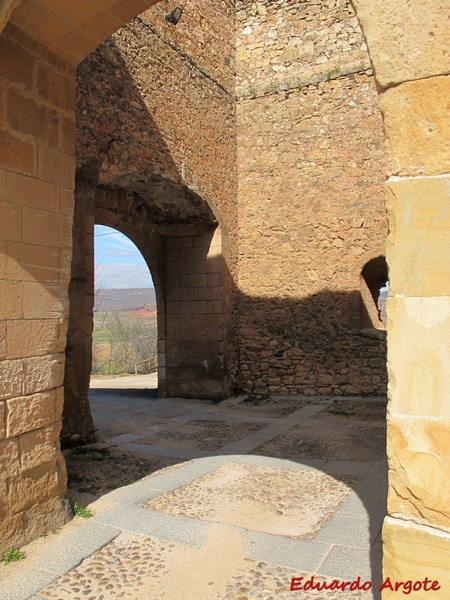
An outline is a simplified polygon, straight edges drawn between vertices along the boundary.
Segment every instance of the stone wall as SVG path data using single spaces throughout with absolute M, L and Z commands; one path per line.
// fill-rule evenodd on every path
M 237 85 L 239 96 L 237 111 L 238 119 L 239 311 L 240 386 L 244 391 L 319 394 L 382 394 L 386 391 L 385 344 L 382 333 L 361 332 L 360 274 L 367 261 L 384 254 L 387 229 L 383 193 L 385 154 L 377 96 L 363 39 L 350 3 L 339 0 L 324 2 L 279 2 L 260 0 L 256 2 L 238 2 Z
M 223 396 L 228 393 L 229 383 L 224 371 L 233 347 L 227 332 L 231 322 L 231 296 L 223 291 L 232 287 L 226 276 L 235 270 L 235 245 L 229 241 L 237 236 L 235 191 L 234 8 L 232 3 L 209 0 L 200 7 L 194 2 L 186 2 L 180 22 L 174 27 L 163 18 L 169 7 L 163 3 L 142 14 L 117 32 L 81 64 L 78 70 L 77 136 L 77 160 L 79 173 L 96 171 L 97 181 L 90 181 L 90 189 L 84 189 L 81 175 L 77 187 L 74 232 L 77 241 L 72 268 L 71 309 L 76 326 L 69 328 L 66 370 L 66 400 L 64 428 L 66 438 L 87 439 L 93 430 L 92 421 L 87 413 L 89 347 L 92 334 L 92 222 L 114 225 L 142 243 L 144 231 L 151 237 L 154 229 L 159 228 L 167 255 L 148 262 L 157 289 L 159 350 L 159 395 Z M 196 245 L 202 236 L 217 229 L 218 222 L 221 239 L 218 271 L 211 271 L 210 248 Z M 198 297 L 200 285 L 183 285 L 189 278 L 206 281 L 214 275 L 220 276 L 220 284 L 212 286 L 211 296 L 221 307 L 218 314 L 212 312 L 213 303 Z M 179 244 L 191 240 L 197 259 L 188 259 L 189 249 L 180 250 L 183 259 L 173 260 Z M 200 344 L 200 332 L 205 334 L 204 344 Z M 85 221 L 90 218 L 90 230 L 86 230 Z M 201 260 L 209 265 L 201 272 Z M 85 375 L 76 377 L 80 368 Z M 180 274 L 180 283 L 173 283 Z
M 145 197 L 151 189 L 154 175 L 177 182 L 191 189 L 208 203 L 224 230 L 224 237 L 235 236 L 237 213 L 235 201 L 235 142 L 234 59 L 234 10 L 230 1 L 209 0 L 202 3 L 201 10 L 194 1 L 185 2 L 183 16 L 176 27 L 167 23 L 163 15 L 169 8 L 166 2 L 147 11 L 122 28 L 81 64 L 78 73 L 78 128 L 77 161 L 80 166 L 95 158 L 101 161 L 99 184 L 125 187 Z M 228 265 L 232 272 L 234 268 L 231 256 Z
M 59 438 L 63 400 L 64 353 L 68 312 L 67 291 L 70 274 L 71 234 L 75 159 L 69 153 L 75 130 L 74 116 L 75 84 L 73 68 L 14 28 L 8 26 L 0 39 L 0 276 L 0 554 L 8 546 L 18 546 L 44 532 L 61 526 L 69 517 L 64 498 L 66 487 L 65 465 L 59 450 Z

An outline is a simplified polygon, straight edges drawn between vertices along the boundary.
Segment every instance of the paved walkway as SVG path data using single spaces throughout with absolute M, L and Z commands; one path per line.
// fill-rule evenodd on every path
M 93 417 L 104 439 L 101 445 L 137 455 L 168 457 L 179 462 L 137 482 L 104 495 L 90 506 L 95 516 L 86 520 L 77 517 L 59 532 L 28 546 L 26 560 L 0 569 L 0 600 L 116 600 L 213 599 L 232 600 L 284 598 L 339 599 L 377 598 L 376 588 L 380 580 L 381 547 L 379 537 L 385 510 L 386 484 L 383 432 L 384 399 L 329 400 L 320 398 L 278 398 L 276 403 L 251 404 L 231 400 L 218 405 L 178 399 L 158 400 L 144 391 L 138 393 L 109 391 L 105 388 L 92 392 Z M 290 591 L 292 576 L 300 587 L 314 575 L 315 585 L 334 580 L 372 582 L 374 587 L 370 591 L 331 590 Z

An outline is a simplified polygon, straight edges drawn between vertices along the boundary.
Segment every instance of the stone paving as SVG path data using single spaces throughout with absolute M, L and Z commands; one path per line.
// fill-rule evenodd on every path
M 106 387 L 91 393 L 94 419 L 102 439 L 96 447 L 177 462 L 132 484 L 107 493 L 89 505 L 95 516 L 86 520 L 77 517 L 58 533 L 27 546 L 25 561 L 0 568 L 0 600 L 117 600 L 149 600 L 196 599 L 243 600 L 280 598 L 368 600 L 378 597 L 381 553 L 380 532 L 385 511 L 386 475 L 384 438 L 385 399 L 343 399 L 279 397 L 271 400 L 235 399 L 216 404 L 200 401 L 176 399 L 158 400 L 144 389 L 137 394 L 123 390 L 121 394 Z M 361 583 L 372 581 L 372 590 L 320 589 L 324 583 L 335 586 L 359 578 Z M 292 577 L 300 586 L 312 581 L 314 589 L 290 591 Z M 351 451 L 344 445 L 350 440 Z

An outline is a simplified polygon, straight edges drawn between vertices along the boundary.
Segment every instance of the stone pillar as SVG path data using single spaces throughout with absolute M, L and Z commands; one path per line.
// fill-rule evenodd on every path
M 20 546 L 41 534 L 61 526 L 68 518 L 67 505 L 64 499 L 66 491 L 66 471 L 59 445 L 63 399 L 64 353 L 68 313 L 67 292 L 70 276 L 74 175 L 75 160 L 73 154 L 75 134 L 75 73 L 72 67 L 12 27 L 7 27 L 0 38 L 0 361 L 0 555 L 8 546 Z
M 369 47 L 380 92 L 380 101 L 391 160 L 390 175 L 386 188 L 390 232 L 387 255 L 390 274 L 390 288 L 387 310 L 389 393 L 388 422 L 388 450 L 389 472 L 388 514 L 383 531 L 384 554 L 383 575 L 393 581 L 438 580 L 433 592 L 415 586 L 411 593 L 415 600 L 449 598 L 450 588 L 450 491 L 448 481 L 450 470 L 450 297 L 450 178 L 448 174 L 450 162 L 448 99 L 450 95 L 450 77 L 440 75 L 448 70 L 448 39 L 447 18 L 449 7 L 445 0 L 414 0 L 406 4 L 391 0 L 380 3 L 367 0 L 353 0 Z M 383 591 L 383 600 L 398 598 L 399 594 L 387 585 Z
M 97 178 L 98 164 L 93 164 L 85 167 L 77 174 L 75 194 L 75 203 L 73 229 L 73 252 L 69 293 L 69 303 L 70 307 L 66 349 L 66 362 L 65 366 L 63 424 L 61 439 L 64 446 L 89 442 L 95 439 L 94 426 L 88 398 L 92 360 L 92 346 L 94 291 L 94 195 Z
M 169 226 L 165 228 L 166 240 L 166 287 L 167 293 L 166 308 L 165 373 L 168 397 L 221 398 L 227 394 L 227 379 L 225 373 L 225 318 L 224 309 L 222 240 L 221 229 L 206 225 L 193 226 Z

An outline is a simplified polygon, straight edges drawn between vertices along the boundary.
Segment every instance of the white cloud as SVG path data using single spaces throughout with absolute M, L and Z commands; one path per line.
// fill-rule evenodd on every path
M 96 287 L 107 289 L 114 288 L 118 289 L 137 288 L 153 287 L 153 285 L 149 271 L 145 263 L 138 264 L 130 262 L 117 262 L 115 263 L 102 264 L 97 270 L 96 277 Z

